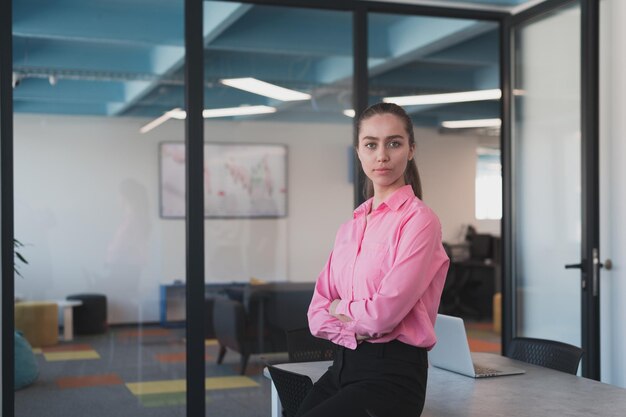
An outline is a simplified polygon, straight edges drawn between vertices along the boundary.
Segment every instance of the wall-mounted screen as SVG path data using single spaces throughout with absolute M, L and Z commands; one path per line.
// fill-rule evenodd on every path
M 205 218 L 254 218 L 285 217 L 287 212 L 287 147 L 282 145 L 230 144 L 211 143 L 204 145 L 204 196 Z M 161 216 L 165 218 L 185 218 L 185 145 L 179 142 L 161 143 L 160 150 L 160 202 Z

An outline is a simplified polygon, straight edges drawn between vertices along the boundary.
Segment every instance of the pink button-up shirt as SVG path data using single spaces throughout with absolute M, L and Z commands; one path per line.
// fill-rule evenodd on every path
M 368 342 L 381 343 L 397 339 L 408 344 L 429 349 L 436 343 L 434 324 L 449 264 L 449 260 L 442 246 L 440 222 L 434 212 L 415 196 L 409 184 L 397 190 L 376 208 L 368 217 L 372 204 L 372 198 L 354 210 L 354 218 L 341 226 L 337 234 L 333 250 L 317 281 L 313 297 L 308 312 L 310 330 L 315 335 L 354 350 L 358 343 L 355 335 L 369 336 Z M 344 323 L 329 314 L 330 303 L 336 299 L 341 299 L 334 312 L 350 317 L 352 321 Z

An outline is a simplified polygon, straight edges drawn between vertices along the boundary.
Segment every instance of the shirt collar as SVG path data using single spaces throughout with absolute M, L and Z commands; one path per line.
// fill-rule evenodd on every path
M 410 198 L 415 196 L 412 189 L 412 185 L 405 185 L 398 189 L 394 193 L 381 203 L 381 206 L 384 205 L 395 211 L 396 211 Z M 369 213 L 373 202 L 373 198 L 370 198 L 354 210 L 354 218 L 356 218 Z

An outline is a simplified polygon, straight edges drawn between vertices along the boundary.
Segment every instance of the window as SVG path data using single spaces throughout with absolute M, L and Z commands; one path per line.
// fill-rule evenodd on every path
M 502 182 L 500 153 L 499 149 L 484 147 L 477 147 L 477 164 L 475 184 L 475 200 L 476 204 L 475 209 L 475 213 L 476 219 L 483 220 L 490 219 L 499 220 L 502 216 Z

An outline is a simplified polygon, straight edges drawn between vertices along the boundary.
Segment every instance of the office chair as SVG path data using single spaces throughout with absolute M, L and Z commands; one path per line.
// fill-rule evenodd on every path
M 575 375 L 577 371 L 583 352 L 581 348 L 561 342 L 543 339 L 525 338 L 514 338 L 507 350 L 507 356 L 514 359 L 560 371 Z
M 333 359 L 335 350 L 335 345 L 331 342 L 327 340 L 318 338 L 312 335 L 308 327 L 296 329 L 286 331 L 287 337 L 287 347 L 290 362 L 328 361 Z
M 448 269 L 442 292 L 438 314 L 454 315 L 457 306 L 460 301 L 460 293 L 456 290 L 455 286 L 457 283 L 456 263 L 453 261 L 452 250 L 449 244 L 443 242 L 442 244 L 447 256 L 451 261 Z
M 295 415 L 304 399 L 313 386 L 311 379 L 305 375 L 294 373 L 268 364 L 267 367 L 271 376 L 272 382 L 276 388 L 283 410 L 283 417 L 291 417 Z
M 466 301 L 467 291 L 474 289 L 477 285 L 472 280 L 472 269 L 473 265 L 470 260 L 458 262 L 453 261 L 451 246 L 443 242 L 444 249 L 447 255 L 451 260 L 444 285 L 441 298 L 440 306 L 438 312 L 444 314 L 467 318 L 468 317 L 478 318 L 481 316 L 480 312 Z

